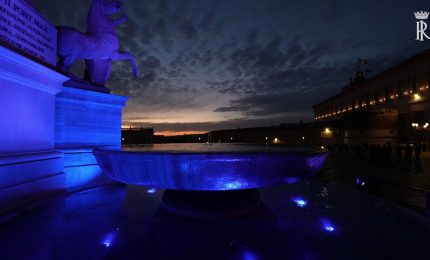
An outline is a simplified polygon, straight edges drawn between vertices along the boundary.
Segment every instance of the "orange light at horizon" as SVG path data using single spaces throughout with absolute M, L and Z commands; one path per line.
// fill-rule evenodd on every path
M 204 134 L 208 132 L 209 131 L 158 131 L 153 134 L 155 135 L 172 136 L 180 136 L 187 135 Z

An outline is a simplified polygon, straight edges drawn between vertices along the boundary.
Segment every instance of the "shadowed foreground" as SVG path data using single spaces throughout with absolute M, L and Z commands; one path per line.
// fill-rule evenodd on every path
M 205 220 L 179 218 L 164 212 L 159 207 L 162 191 L 140 187 L 113 185 L 90 190 L 55 199 L 26 211 L 21 215 L 3 223 L 0 230 L 0 250 L 4 258 L 38 258 L 42 259 L 59 258 L 116 258 L 125 256 L 144 259 L 254 259 L 303 259 L 376 258 L 403 258 L 414 259 L 430 256 L 430 225 L 428 221 L 415 213 L 387 202 L 362 193 L 314 181 L 304 181 L 259 191 L 264 205 L 259 210 L 251 214 L 231 219 Z

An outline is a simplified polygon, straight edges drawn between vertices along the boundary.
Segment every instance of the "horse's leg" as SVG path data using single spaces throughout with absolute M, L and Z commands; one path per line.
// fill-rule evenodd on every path
M 61 58 L 59 62 L 60 66 L 60 70 L 66 73 L 69 73 L 69 68 L 75 61 L 75 55 L 69 55 Z
M 134 76 L 138 77 L 138 69 L 134 59 L 133 55 L 127 52 L 113 52 L 111 58 L 113 60 L 129 60 L 132 66 Z
M 64 67 L 64 57 L 60 57 L 57 63 L 57 67 L 60 71 L 65 72 Z

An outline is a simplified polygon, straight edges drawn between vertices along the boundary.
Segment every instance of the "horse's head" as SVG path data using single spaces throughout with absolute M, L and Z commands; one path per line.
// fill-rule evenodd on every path
M 121 11 L 121 9 L 122 3 L 119 1 L 118 1 L 98 0 L 102 7 L 102 10 L 103 14 L 109 16 Z

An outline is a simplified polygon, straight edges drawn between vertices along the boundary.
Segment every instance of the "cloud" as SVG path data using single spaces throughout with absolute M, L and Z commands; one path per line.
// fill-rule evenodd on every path
M 424 0 L 394 4 L 387 0 L 378 1 L 342 2 L 338 0 L 312 1 L 285 1 L 281 0 L 265 1 L 250 0 L 246 2 L 225 0 L 213 1 L 206 0 L 192 1 L 145 0 L 141 1 L 123 1 L 124 12 L 130 18 L 125 24 L 117 28 L 121 49 L 133 53 L 141 73 L 137 79 L 132 76 L 129 61 L 118 61 L 113 64 L 111 76 L 108 86 L 114 93 L 130 97 L 124 115 L 124 119 L 154 126 L 164 130 L 205 130 L 222 127 L 238 127 L 312 120 L 312 105 L 338 92 L 352 77 L 357 57 L 368 58 L 369 68 L 375 73 L 429 47 L 429 42 L 418 44 L 414 39 L 413 9 L 420 10 L 427 4 Z M 86 15 L 91 0 L 58 1 L 54 0 L 33 0 L 47 18 L 55 24 L 72 26 L 85 33 Z M 176 118 L 196 123 L 177 124 L 171 122 Z M 390 17 L 381 19 L 380 13 L 390 13 Z M 83 67 L 81 62 L 74 67 L 81 72 Z
M 188 39 L 194 39 L 197 35 L 197 31 L 193 24 L 193 22 L 189 20 L 185 21 L 183 21 L 182 26 L 181 24 L 180 30 L 184 36 Z

